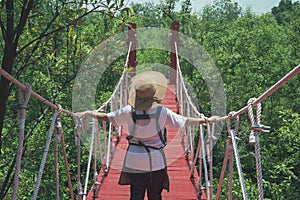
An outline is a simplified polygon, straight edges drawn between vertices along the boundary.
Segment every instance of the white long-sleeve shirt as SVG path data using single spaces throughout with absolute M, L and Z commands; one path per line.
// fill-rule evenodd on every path
M 135 143 L 142 142 L 146 146 L 154 147 L 159 148 L 164 146 L 158 134 L 157 125 L 157 121 L 155 118 L 139 120 L 137 120 L 135 125 L 132 116 L 132 110 L 131 106 L 126 106 L 121 109 L 114 112 L 108 113 L 108 118 L 116 127 L 123 126 L 128 126 L 128 130 L 131 131 L 135 129 L 134 133 L 130 133 L 135 136 L 130 140 L 130 143 Z M 124 162 L 125 168 L 131 169 L 134 171 L 140 171 L 144 172 L 160 170 L 166 168 L 164 158 L 162 152 L 158 150 L 153 148 L 149 148 L 151 156 L 151 164 L 150 166 L 149 154 L 144 146 L 133 145 L 129 145 Z M 165 107 L 162 107 L 159 117 L 158 122 L 160 129 L 161 127 L 162 134 L 164 134 L 164 127 L 171 127 L 179 130 L 183 128 L 186 121 L 186 117 L 177 114 Z M 158 106 L 147 111 L 146 110 L 146 114 L 156 114 Z M 143 114 L 143 111 L 136 110 L 136 115 Z

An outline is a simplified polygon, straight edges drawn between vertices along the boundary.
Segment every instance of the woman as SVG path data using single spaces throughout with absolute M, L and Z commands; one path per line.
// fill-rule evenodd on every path
M 128 140 L 128 146 L 122 170 L 119 181 L 120 185 L 130 185 L 130 200 L 144 200 L 146 190 L 149 200 L 160 200 L 163 188 L 169 191 L 169 182 L 165 155 L 163 150 L 166 145 L 166 127 L 171 127 L 179 130 L 188 125 L 196 126 L 207 121 L 215 121 L 216 117 L 212 117 L 207 119 L 201 118 L 192 118 L 179 115 L 167 108 L 160 105 L 167 91 L 167 80 L 163 74 L 153 71 L 146 71 L 138 74 L 131 79 L 129 86 L 129 104 L 121 109 L 107 114 L 94 111 L 86 111 L 79 113 L 80 118 L 90 116 L 102 121 L 107 121 L 112 122 L 115 127 L 128 126 L 129 135 L 125 138 Z

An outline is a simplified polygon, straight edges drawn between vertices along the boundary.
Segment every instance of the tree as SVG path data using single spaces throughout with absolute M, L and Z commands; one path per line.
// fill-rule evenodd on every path
M 129 12 L 129 9 L 124 5 L 124 1 L 58 1 L 36 1 L 30 0 L 21 2 L 13 0 L 7 0 L 0 3 L 0 8 L 1 12 L 0 17 L 1 39 L 1 53 L 3 53 L 1 65 L 2 69 L 18 79 L 30 82 L 34 87 L 38 93 L 55 103 L 59 97 L 60 101 L 68 101 L 70 96 L 60 93 L 65 90 L 66 94 L 70 94 L 68 87 L 76 75 L 79 64 L 91 47 L 87 46 L 83 50 L 78 42 L 82 38 L 79 33 L 78 28 L 89 15 L 96 14 L 101 18 L 112 19 L 116 17 L 122 17 L 123 13 Z M 8 109 L 16 102 L 14 86 L 5 78 L 1 76 L 0 85 L 0 145 L 1 167 L 1 186 L 0 198 L 3 199 L 7 194 L 11 184 L 13 170 L 15 163 L 13 158 L 17 155 L 13 153 L 16 147 L 16 138 L 18 130 L 13 126 L 17 124 L 15 118 L 16 111 Z M 34 106 L 28 105 L 31 110 L 28 114 L 28 123 L 31 127 L 26 134 L 25 141 L 25 146 L 32 144 L 39 143 L 39 139 L 30 140 L 31 134 L 39 131 L 44 132 L 41 127 L 37 127 L 44 117 L 49 116 L 48 111 L 52 110 L 45 107 L 33 99 L 31 101 L 37 104 Z M 24 156 L 23 163 L 36 155 L 30 146 L 25 148 L 23 152 Z M 103 38 L 107 37 L 108 31 L 102 31 L 103 35 L 98 35 Z M 24 154 L 27 150 L 29 153 L 29 158 Z M 105 23 L 99 23 L 104 27 Z M 126 20 L 120 22 L 124 24 Z M 5 146 L 2 145 L 5 140 Z
M 116 11 L 124 9 L 124 2 L 119 3 L 119 1 L 113 2 L 107 1 L 108 5 L 103 2 L 97 2 L 97 4 L 92 3 L 93 6 L 91 10 L 81 10 L 82 15 L 72 16 L 62 23 L 59 22 L 59 17 L 65 14 L 65 10 L 74 11 L 84 8 L 82 2 L 79 4 L 66 1 L 61 1 L 51 2 L 45 1 L 37 2 L 33 0 L 25 1 L 20 4 L 13 0 L 1 1 L 1 12 L 0 25 L 3 41 L 3 55 L 1 65 L 4 70 L 10 74 L 15 75 L 18 77 L 26 67 L 31 57 L 40 46 L 43 39 L 53 36 L 57 32 L 65 29 L 65 28 L 75 24 L 82 18 L 91 13 L 97 11 L 108 14 L 113 17 L 114 13 L 110 10 Z M 6 104 L 10 90 L 10 82 L 1 76 L 0 85 L 1 94 L 0 99 L 0 150 L 2 142 L 1 139 L 2 137 L 3 123 L 6 110 Z M 37 27 L 33 27 L 36 16 L 50 8 L 53 13 L 50 19 L 39 18 Z M 30 30 L 35 29 L 36 38 L 31 38 L 31 41 L 23 41 L 20 43 L 23 34 L 25 36 L 24 29 Z M 27 55 L 20 68 L 15 62 L 19 55 L 25 51 L 26 50 Z M 18 72 L 14 71 L 19 68 Z

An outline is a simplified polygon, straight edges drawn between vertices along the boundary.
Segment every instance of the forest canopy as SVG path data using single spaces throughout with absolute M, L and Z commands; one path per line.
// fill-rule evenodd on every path
M 213 4 L 205 6 L 200 12 L 193 12 L 190 0 L 162 0 L 159 4 L 145 3 L 137 3 L 128 5 L 122 0 L 90 1 L 49 0 L 30 1 L 1 0 L 0 5 L 0 26 L 1 30 L 0 41 L 1 68 L 23 83 L 29 83 L 34 91 L 55 104 L 59 104 L 68 110 L 72 109 L 72 92 L 75 79 L 83 61 L 99 44 L 114 35 L 127 31 L 130 23 L 135 23 L 138 28 L 155 27 L 169 29 L 172 22 L 177 21 L 180 25 L 179 32 L 193 39 L 203 47 L 213 60 L 221 74 L 226 94 L 226 112 L 235 111 L 245 106 L 250 98 L 259 96 L 300 63 L 300 3 L 289 0 L 282 0 L 268 12 L 258 15 L 249 9 L 243 10 L 239 4 L 231 0 L 216 0 Z M 300 199 L 300 114 L 300 76 L 298 75 L 262 103 L 262 123 L 271 126 L 271 132 L 261 136 L 262 167 L 265 199 Z M 35 183 L 41 161 L 53 110 L 31 97 L 26 110 L 26 124 L 18 193 L 18 199 L 26 199 L 32 197 Z M 0 85 L 0 199 L 11 199 L 19 138 L 18 121 L 18 88 L 1 76 Z M 254 149 L 248 142 L 250 124 L 247 115 L 242 115 L 240 121 L 240 139 L 239 148 L 249 199 L 257 199 L 258 194 L 256 180 Z M 199 104 L 199 110 L 209 116 L 211 108 L 208 92 L 204 81 L 194 65 L 183 59 L 181 63 L 182 72 L 187 82 L 194 89 L 193 97 Z M 122 73 L 126 57 L 122 56 L 112 62 L 106 70 L 97 88 L 97 101 L 90 109 L 99 108 L 110 96 Z M 63 116 L 64 131 L 70 170 L 72 181 L 76 184 L 76 146 L 74 140 L 74 120 L 68 116 Z M 38 195 L 38 199 L 54 199 L 55 191 L 53 162 L 54 162 L 53 150 L 49 155 Z M 137 68 L 151 62 L 169 65 L 169 52 L 155 49 L 137 49 Z M 214 162 L 214 185 L 217 185 L 224 155 L 227 135 L 225 128 L 215 147 Z M 62 199 L 69 199 L 66 174 L 62 173 L 60 177 L 61 186 L 60 191 Z M 235 170 L 233 191 L 235 199 L 243 199 Z M 88 152 L 88 148 L 82 147 L 82 173 L 84 173 Z M 223 188 L 221 199 L 225 199 L 227 188 Z M 61 157 L 60 172 L 65 171 Z M 103 55 L 107 60 L 111 55 Z M 52 142 L 50 148 L 54 148 Z

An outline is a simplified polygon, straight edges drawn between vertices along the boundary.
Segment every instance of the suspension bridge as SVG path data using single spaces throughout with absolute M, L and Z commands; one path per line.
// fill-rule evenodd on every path
M 74 113 L 52 103 L 33 91 L 29 84 L 22 84 L 1 68 L 0 74 L 14 84 L 19 87 L 19 110 L 18 114 L 20 135 L 16 163 L 15 176 L 13 186 L 12 199 L 17 199 L 23 147 L 26 106 L 31 95 L 56 111 L 53 116 L 37 178 L 32 199 L 37 199 L 49 148 L 54 132 L 56 136 L 54 140 L 55 154 L 56 200 L 59 198 L 58 144 L 61 143 L 70 194 L 70 199 L 123 199 L 129 199 L 129 186 L 118 186 L 118 180 L 127 145 L 127 127 L 114 128 L 111 123 L 99 122 L 93 118 L 91 131 L 88 127 L 88 119 L 81 119 Z M 248 104 L 236 112 L 231 112 L 226 116 L 220 116 L 215 123 L 207 123 L 195 128 L 187 128 L 180 132 L 173 129 L 167 130 L 168 144 L 165 149 L 170 180 L 170 192 L 163 192 L 163 199 L 181 200 L 204 199 L 219 199 L 226 172 L 228 177 L 228 199 L 232 199 L 232 175 L 234 160 L 237 168 L 243 199 L 248 199 L 240 161 L 236 138 L 238 132 L 239 116 L 247 112 L 251 123 L 250 142 L 255 146 L 255 152 L 258 195 L 259 200 L 263 200 L 263 188 L 261 163 L 259 137 L 262 132 L 267 131 L 269 127 L 260 124 L 261 108 L 261 102 L 294 77 L 300 72 L 300 65 L 298 65 L 259 97 L 249 99 Z M 175 112 L 190 117 L 203 117 L 191 100 L 182 75 L 178 54 L 178 36 L 179 24 L 172 23 L 170 43 L 171 47 L 170 77 L 166 96 L 162 104 Z M 77 189 L 73 189 L 74 184 L 70 177 L 75 175 L 70 173 L 63 132 L 62 113 L 73 116 L 75 120 L 75 131 L 77 150 Z M 218 185 L 213 185 L 213 154 L 214 132 L 216 124 L 221 121 L 226 121 L 228 137 L 222 169 Z M 124 71 L 110 98 L 97 110 L 103 112 L 111 112 L 119 109 L 127 104 L 127 89 L 128 77 L 127 70 Z M 81 164 L 81 137 L 90 130 L 88 160 L 84 175 L 82 173 Z M 128 52 L 126 60 L 126 66 L 136 66 L 135 44 L 136 44 L 134 32 L 128 31 Z M 91 173 L 93 178 L 91 185 L 90 181 Z M 252 113 L 255 106 L 257 113 Z M 100 167 L 96 162 L 101 161 Z M 130 29 L 137 28 L 131 25 Z M 235 128 L 230 128 L 233 123 Z M 129 73 L 135 74 L 135 70 Z

